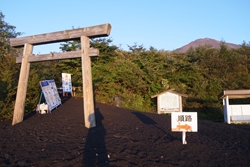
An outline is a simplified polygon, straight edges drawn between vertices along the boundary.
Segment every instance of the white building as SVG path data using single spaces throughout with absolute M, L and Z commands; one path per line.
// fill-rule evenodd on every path
M 226 90 L 224 91 L 223 91 L 220 98 L 223 100 L 224 121 L 228 123 L 228 124 L 235 123 L 250 123 L 250 104 L 230 104 L 229 102 L 230 100 L 228 99 L 245 99 L 250 97 L 250 90 Z

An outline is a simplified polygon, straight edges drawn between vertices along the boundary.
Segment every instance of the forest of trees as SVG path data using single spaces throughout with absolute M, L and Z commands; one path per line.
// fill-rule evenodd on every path
M 197 111 L 200 119 L 204 119 L 219 120 L 223 119 L 222 101 L 218 96 L 223 90 L 246 89 L 250 89 L 250 44 L 243 41 L 242 46 L 238 49 L 228 49 L 225 44 L 221 41 L 221 49 L 215 49 L 209 46 L 201 46 L 197 48 L 191 48 L 185 53 L 181 53 L 174 51 L 157 50 L 151 46 L 148 50 L 141 45 L 134 44 L 130 46 L 128 51 L 121 50 L 118 46 L 112 44 L 112 38 L 99 38 L 91 40 L 91 47 L 99 49 L 101 55 L 92 58 L 92 69 L 93 85 L 95 100 L 99 102 L 114 105 L 114 96 L 118 97 L 122 102 L 121 107 L 144 112 L 156 112 L 156 99 L 152 99 L 151 96 L 173 88 L 178 92 L 189 96 L 183 99 L 183 103 L 184 111 Z M 15 26 L 10 25 L 4 21 L 4 15 L 0 11 L 0 107 L 0 119 L 7 119 L 12 118 L 20 69 L 20 64 L 16 64 L 16 58 L 22 51 L 22 49 L 16 49 L 11 47 L 9 43 L 10 38 L 18 37 L 22 32 L 15 32 Z M 32 63 L 29 78 L 29 82 L 25 108 L 26 113 L 34 111 L 39 99 L 41 90 L 39 85 L 39 81 L 47 79 L 55 79 L 57 87 L 61 87 L 61 73 L 71 73 L 73 86 L 78 87 L 82 90 L 81 58 L 67 60 Z M 65 52 L 80 49 L 79 41 L 69 41 L 61 44 L 60 50 Z M 79 96 L 82 91 L 78 91 Z

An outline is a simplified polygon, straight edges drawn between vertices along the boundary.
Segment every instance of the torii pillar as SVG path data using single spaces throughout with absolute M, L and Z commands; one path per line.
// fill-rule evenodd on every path
M 92 81 L 91 62 L 90 56 L 95 56 L 99 54 L 99 51 L 96 49 L 90 48 L 90 43 L 89 39 L 91 38 L 109 36 L 111 29 L 111 24 L 103 24 L 101 25 L 76 29 L 44 34 L 30 36 L 17 38 L 11 38 L 10 41 L 11 46 L 16 47 L 24 47 L 23 57 L 16 57 L 16 63 L 22 63 L 21 67 L 19 80 L 13 117 L 12 126 L 23 121 L 26 95 L 27 91 L 29 71 L 30 69 L 30 62 L 34 62 L 54 60 L 58 60 L 72 58 L 76 58 L 81 57 L 82 63 L 83 94 L 84 112 L 85 127 L 90 128 L 96 126 L 95 115 Z M 81 39 L 81 51 L 64 52 L 58 53 L 48 54 L 44 54 L 37 56 L 32 55 L 33 45 L 38 45 L 59 42 Z
M 93 90 L 92 85 L 92 79 L 91 64 L 91 60 L 88 54 L 89 44 L 90 46 L 89 38 L 85 36 L 82 36 L 81 39 L 81 49 L 82 53 L 81 57 L 82 65 L 82 70 L 83 88 L 83 94 L 84 112 L 85 126 L 88 127 L 94 127 L 96 126 L 94 110 Z

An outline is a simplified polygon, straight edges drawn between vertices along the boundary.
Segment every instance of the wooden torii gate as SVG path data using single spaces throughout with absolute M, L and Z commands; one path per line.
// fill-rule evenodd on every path
M 93 26 L 84 28 L 80 28 L 71 30 L 60 31 L 56 32 L 43 34 L 10 39 L 10 45 L 14 47 L 24 47 L 23 56 L 17 57 L 16 59 L 16 63 L 21 63 L 21 67 L 19 79 L 15 105 L 13 117 L 12 126 L 23 121 L 26 95 L 30 68 L 30 63 L 33 62 L 56 60 L 81 57 L 82 65 L 83 91 L 84 116 L 85 124 L 87 128 L 95 127 L 96 125 L 94 111 L 94 103 L 92 83 L 91 60 L 91 56 L 99 56 L 99 49 L 90 48 L 90 43 L 89 39 L 97 37 L 104 37 L 109 35 L 111 30 L 111 24 L 103 24 L 101 25 Z M 81 43 L 81 51 L 62 52 L 49 54 L 43 54 L 36 56 L 32 54 L 33 50 L 33 46 L 38 45 L 58 42 L 62 42 L 80 39 Z

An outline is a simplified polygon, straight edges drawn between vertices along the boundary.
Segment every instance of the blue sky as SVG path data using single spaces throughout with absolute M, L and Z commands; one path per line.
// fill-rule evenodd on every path
M 171 51 L 200 38 L 210 38 L 231 43 L 242 44 L 245 40 L 248 44 L 250 40 L 250 24 L 249 20 L 250 12 L 250 0 L 168 0 L 102 0 L 73 0 L 69 1 L 59 0 L 2 0 L 0 6 L 0 10 L 5 16 L 5 21 L 11 25 L 16 26 L 16 31 L 25 33 L 21 36 L 27 36 L 59 31 L 68 30 L 73 28 L 81 28 L 108 23 L 112 25 L 111 33 L 109 37 L 113 39 L 113 44 L 125 50 L 128 49 L 127 45 L 131 46 L 135 44 L 142 45 L 147 49 L 151 46 L 159 50 L 163 49 Z M 33 53 L 48 53 L 54 51 L 59 51 L 59 44 L 43 45 L 34 47 Z

